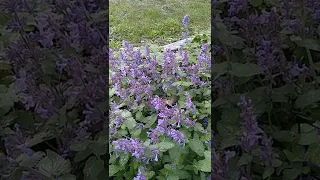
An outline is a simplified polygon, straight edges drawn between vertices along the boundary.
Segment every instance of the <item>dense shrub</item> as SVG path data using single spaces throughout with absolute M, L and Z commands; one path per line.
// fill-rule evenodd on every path
M 277 180 L 320 179 L 319 169 L 320 165 L 319 126 L 319 57 L 320 53 L 319 24 L 320 2 L 313 0 L 286 0 L 280 1 L 268 0 L 229 0 L 227 1 L 214 1 L 213 42 L 213 85 L 214 94 L 213 105 L 214 111 L 212 115 L 214 119 L 214 139 L 212 156 L 213 160 L 213 178 L 220 179 L 233 179 L 250 180 L 268 179 Z
M 1 41 L 0 129 L 1 143 L 0 152 L 1 164 L 0 171 L 1 179 L 60 179 L 64 180 L 79 179 L 143 179 L 147 178 L 172 179 L 208 178 L 210 170 L 210 113 L 210 62 L 208 37 L 205 35 L 196 37 L 187 50 L 180 49 L 178 54 L 168 51 L 159 56 L 160 51 L 147 48 L 143 54 L 124 41 L 124 50 L 117 53 L 108 48 L 108 21 L 107 1 L 78 0 L 8 1 L 0 1 L 1 13 Z M 184 22 L 184 30 L 186 30 L 188 21 Z M 110 112 L 110 123 L 107 122 Z M 110 110 L 107 107 L 110 102 Z
M 1 155 L 1 169 L 0 174 L 2 179 L 66 179 L 107 179 L 107 164 L 108 158 L 106 154 L 108 146 L 107 120 L 108 88 L 108 46 L 107 42 L 108 30 L 107 17 L 108 19 L 107 1 L 103 0 L 92 1 L 82 0 L 57 0 L 31 1 L 25 0 L 9 1 L 4 0 L 0 2 L 1 12 L 1 43 L 2 49 L 1 72 L 0 131 L 3 142 L 3 146 L 0 151 Z
M 109 175 L 119 179 L 152 179 L 210 179 L 211 163 L 211 140 L 210 121 L 211 117 L 210 76 L 211 58 L 209 50 L 210 44 L 206 35 L 196 36 L 186 49 L 181 48 L 176 53 L 168 50 L 161 53 L 159 48 L 151 48 L 147 46 L 143 52 L 139 49 L 135 50 L 128 42 L 124 41 L 122 50 L 116 53 L 111 50 L 109 54 L 110 66 L 110 96 L 111 100 L 110 119 L 110 167 Z M 187 31 L 189 19 L 188 15 L 183 18 L 183 29 Z

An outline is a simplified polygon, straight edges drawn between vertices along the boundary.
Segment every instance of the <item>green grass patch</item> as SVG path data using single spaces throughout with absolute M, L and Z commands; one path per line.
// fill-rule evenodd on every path
M 210 0 L 134 0 L 112 0 L 110 3 L 110 48 L 119 48 L 125 39 L 135 46 L 150 44 L 164 45 L 181 39 L 182 27 L 182 19 L 186 14 L 190 14 L 190 24 L 189 22 L 190 30 L 189 35 L 206 32 L 210 29 L 210 13 L 211 11 Z

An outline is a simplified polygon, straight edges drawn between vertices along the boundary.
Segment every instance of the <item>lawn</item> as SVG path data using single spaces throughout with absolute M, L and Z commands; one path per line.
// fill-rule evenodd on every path
M 181 21 L 184 15 L 189 14 L 190 16 L 190 21 L 189 26 L 191 26 L 189 35 L 200 33 L 204 33 L 210 30 L 210 0 L 135 0 L 112 0 L 110 3 L 110 48 L 116 48 L 120 47 L 123 40 L 126 40 L 135 46 L 150 44 L 164 45 L 181 39 L 182 27 Z

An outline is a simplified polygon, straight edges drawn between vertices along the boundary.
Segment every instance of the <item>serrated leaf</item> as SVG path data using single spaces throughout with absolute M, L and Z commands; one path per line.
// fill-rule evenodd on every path
M 157 119 L 157 115 L 153 115 L 151 116 L 146 117 L 148 118 L 144 118 L 147 120 L 146 123 L 145 128 L 149 128 L 155 123 Z
M 298 96 L 298 97 L 295 102 L 295 107 L 298 108 L 302 109 L 316 102 L 320 101 L 320 90 L 314 90 L 310 91 L 302 95 Z
M 40 143 L 47 140 L 54 138 L 55 137 L 51 134 L 46 132 L 40 132 L 42 133 L 35 134 L 32 139 L 29 139 L 26 141 L 30 147 L 31 147 Z
M 277 131 L 272 134 L 272 137 L 278 141 L 283 142 L 291 142 L 295 139 L 290 135 L 290 131 L 283 130 L 285 131 Z
M 272 167 L 267 167 L 264 169 L 263 176 L 262 174 L 263 179 L 265 179 L 271 176 L 275 171 L 276 170 Z
M 56 153 L 50 150 L 46 150 L 47 156 L 40 161 L 38 165 L 38 168 L 40 172 L 50 177 L 55 177 L 62 176 L 62 175 L 70 173 L 71 169 L 71 164 L 69 160 L 67 160 L 60 156 Z
M 306 39 L 296 38 L 293 36 L 291 36 L 290 39 L 298 45 L 298 46 L 310 49 L 310 50 L 319 51 L 320 51 L 320 41 L 317 39 Z
M 277 159 L 272 159 L 272 167 L 278 167 L 282 165 L 282 161 Z
M 285 180 L 293 180 L 298 177 L 301 173 L 299 170 L 295 169 L 286 169 L 283 171 L 284 179 Z
M 248 164 L 253 160 L 253 156 L 249 154 L 245 153 L 246 154 L 243 154 L 239 160 L 238 159 L 237 165 L 240 166 Z
M 198 135 L 196 134 L 195 133 L 193 140 L 192 138 L 189 142 L 189 147 L 200 156 L 204 156 L 204 149 L 203 144 L 200 140 Z
M 86 177 L 95 178 L 97 177 L 100 172 L 104 169 L 104 161 L 93 156 L 91 156 L 86 162 L 86 164 L 83 170 L 83 172 Z
M 77 153 L 76 154 L 74 158 L 74 162 L 79 162 L 85 159 L 92 154 L 92 150 L 91 148 L 87 148 L 85 151 L 81 151 Z
M 220 143 L 220 148 L 223 149 L 233 146 L 237 144 L 236 138 L 233 136 L 229 136 L 231 137 L 223 137 L 223 138 Z
M 119 162 L 120 166 L 125 166 L 127 163 L 129 159 L 129 154 L 124 153 L 124 154 L 120 156 Z
M 194 166 L 199 170 L 205 172 L 211 172 L 211 152 L 209 151 L 205 151 L 204 153 L 205 159 L 203 160 L 199 160 L 201 161 L 196 162 Z
M 164 152 L 165 152 L 170 149 L 174 147 L 176 145 L 174 143 L 170 142 L 159 142 L 161 143 L 157 144 L 159 148 L 159 151 Z
M 172 160 L 172 162 L 178 164 L 179 161 L 182 154 L 182 153 L 181 149 L 177 146 L 174 147 L 170 149 L 169 148 L 169 153 L 170 157 Z
M 109 165 L 109 177 L 111 177 L 115 175 L 121 168 L 115 165 Z
M 136 122 L 134 118 L 130 117 L 132 118 L 127 118 L 124 122 L 123 124 L 130 130 L 136 127 L 137 122 Z
M 223 63 L 216 64 L 212 64 L 212 70 L 211 68 L 212 73 L 222 73 L 226 71 L 228 66 L 227 62 L 223 62 Z
M 309 145 L 314 143 L 318 141 L 318 137 L 317 136 L 318 134 L 316 130 L 314 130 L 308 133 L 305 133 L 301 134 L 301 136 L 299 140 L 299 144 L 302 145 Z
M 19 162 L 19 165 L 23 167 L 26 167 L 33 168 L 37 167 L 38 163 L 47 155 L 43 152 L 39 151 L 37 152 L 35 152 L 30 158 L 30 156 L 26 154 L 22 154 L 17 158 L 17 162 Z
M 75 176 L 71 174 L 66 174 L 68 175 L 64 175 L 61 177 L 59 177 L 59 179 L 64 180 L 76 180 L 76 176 Z
M 315 144 L 310 145 L 308 149 L 308 150 L 305 155 L 305 159 L 318 166 L 320 166 L 320 145 L 319 143 L 315 143 Z
M 70 146 L 70 149 L 73 151 L 80 152 L 78 151 L 83 151 L 89 146 L 90 142 L 91 141 L 80 141 L 78 142 L 72 142 Z
M 174 175 L 169 175 L 167 178 L 167 180 L 179 180 L 179 177 Z
M 305 123 L 301 124 L 300 125 L 301 133 L 308 133 L 314 130 L 315 130 L 315 126 L 314 128 L 312 125 Z

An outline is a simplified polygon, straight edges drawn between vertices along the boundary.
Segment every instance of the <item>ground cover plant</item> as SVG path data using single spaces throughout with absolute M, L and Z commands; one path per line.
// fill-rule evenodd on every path
M 209 34 L 205 32 L 210 29 L 210 0 L 196 0 L 198 1 L 190 0 L 110 0 L 110 48 L 118 48 L 122 47 L 122 41 L 126 40 L 131 43 L 134 47 L 138 47 L 148 45 L 165 45 L 181 39 L 181 19 L 185 14 L 189 14 L 192 18 L 192 20 L 189 27 L 190 35 L 197 35 L 198 33 Z
M 1 53 L 0 94 L 0 174 L 1 180 L 13 180 L 24 179 L 37 180 L 108 179 L 108 125 L 107 121 L 108 87 L 108 20 L 107 1 L 101 0 L 94 1 L 80 0 L 56 0 L 32 1 L 24 0 L 10 1 L 2 0 L 0 4 L 1 11 L 0 46 Z
M 212 63 L 214 97 L 213 102 L 213 129 L 214 133 L 212 157 L 212 179 L 223 180 L 231 179 L 252 180 L 268 179 L 273 180 L 302 180 L 320 179 L 319 170 L 320 166 L 319 115 L 319 59 L 320 43 L 319 39 L 320 5 L 319 1 L 311 0 L 285 0 L 281 1 L 271 0 L 224 0 L 214 1 L 213 40 L 213 65 Z
M 109 126 L 110 136 L 110 147 L 109 176 L 113 179 L 133 179 L 137 180 L 150 179 L 210 179 L 211 163 L 211 96 L 211 83 L 210 66 L 211 62 L 209 37 L 208 35 L 197 36 L 186 48 L 180 48 L 177 52 L 163 51 L 155 46 L 151 47 L 147 46 L 143 49 L 134 50 L 132 45 L 126 41 L 123 42 L 123 50 L 117 51 L 110 50 L 109 56 L 110 66 L 110 122 Z M 182 35 L 186 35 L 192 17 L 186 15 L 182 21 L 184 31 Z

